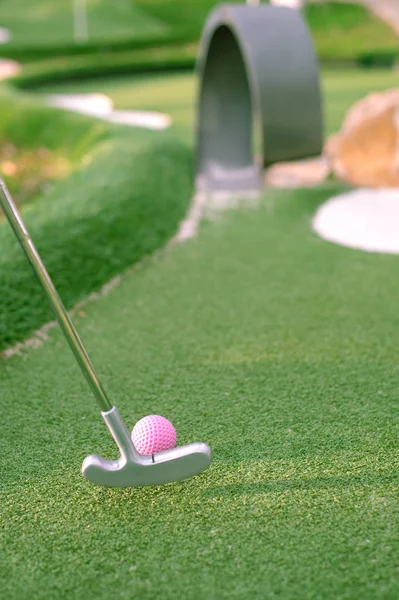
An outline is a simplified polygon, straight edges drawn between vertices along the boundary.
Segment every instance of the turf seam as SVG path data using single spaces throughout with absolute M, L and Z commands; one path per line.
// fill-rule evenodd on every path
M 101 298 L 109 295 L 120 283 L 124 277 L 129 275 L 140 268 L 150 260 L 154 259 L 168 248 L 163 247 L 151 254 L 146 256 L 140 261 L 120 274 L 115 276 L 101 287 L 98 291 L 93 292 L 78 302 L 68 313 L 71 318 L 79 316 L 79 312 L 83 311 L 85 307 Z M 41 347 L 49 337 L 49 332 L 58 325 L 57 321 L 53 320 L 46 323 L 38 329 L 30 336 L 21 342 L 11 345 L 0 353 L 0 357 L 5 360 L 9 360 L 15 356 L 20 354 L 27 350 L 35 350 Z
M 195 236 L 197 232 L 202 213 L 201 208 L 202 208 L 203 196 L 198 200 L 198 194 L 196 194 L 186 217 L 180 224 L 178 233 L 165 245 L 128 268 L 121 273 L 113 277 L 107 282 L 97 291 L 91 293 L 87 296 L 79 301 L 68 313 L 71 318 L 77 317 L 79 312 L 84 310 L 86 306 L 108 295 L 121 283 L 122 279 L 131 275 L 143 266 L 154 260 L 177 245 Z M 31 335 L 24 340 L 8 347 L 0 353 L 0 357 L 5 360 L 9 360 L 15 356 L 19 355 L 26 350 L 35 350 L 40 348 L 49 337 L 49 332 L 58 325 L 57 321 L 53 320 L 44 324 Z

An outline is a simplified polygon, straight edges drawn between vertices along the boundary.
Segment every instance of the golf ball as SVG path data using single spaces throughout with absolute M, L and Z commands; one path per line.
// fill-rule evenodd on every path
M 149 455 L 174 448 L 176 444 L 176 431 L 172 423 L 162 416 L 156 415 L 149 415 L 139 420 L 134 427 L 132 431 L 131 437 L 133 444 L 138 452 L 143 455 Z

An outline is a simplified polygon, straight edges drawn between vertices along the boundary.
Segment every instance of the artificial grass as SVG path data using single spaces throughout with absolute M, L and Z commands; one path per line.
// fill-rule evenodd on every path
M 53 152 L 45 147 L 40 147 L 33 149 L 20 148 L 9 142 L 9 140 L 3 142 L 0 137 L 0 168 L 4 179 L 10 191 L 18 200 L 19 205 L 27 202 L 38 195 L 47 191 L 54 182 L 65 177 L 69 174 L 71 166 L 68 160 L 59 152 Z
M 165 74 L 102 78 L 78 82 L 53 83 L 40 87 L 39 93 L 78 93 L 101 92 L 111 97 L 116 108 L 123 109 L 152 110 L 166 112 L 173 117 L 173 132 L 188 141 L 193 142 L 195 111 L 195 103 L 198 82 L 194 74 L 188 73 Z M 372 91 L 383 91 L 397 86 L 397 74 L 389 69 L 364 70 L 358 69 L 325 69 L 321 70 L 325 118 L 326 134 L 328 135 L 340 129 L 346 111 L 357 101 Z
M 323 59 L 356 59 L 363 62 L 374 55 L 376 61 L 384 56 L 393 63 L 395 58 L 399 58 L 398 38 L 396 33 L 385 23 L 374 16 L 371 11 L 364 7 L 350 2 L 322 2 L 318 4 L 306 4 L 303 13 L 310 29 L 318 56 Z
M 27 88 L 59 78 L 67 80 L 104 74 L 115 74 L 148 70 L 169 70 L 179 68 L 193 68 L 198 51 L 198 42 L 205 22 L 211 10 L 219 3 L 214 0 L 174 0 L 167 2 L 156 0 L 119 0 L 111 5 L 104 0 L 89 0 L 88 9 L 90 40 L 84 44 L 75 44 L 72 39 L 72 8 L 70 0 L 58 0 L 49 6 L 46 0 L 39 0 L 33 5 L 25 0 L 4 0 L 3 5 L 2 22 L 13 31 L 15 39 L 2 49 L 2 55 L 24 62 L 23 73 L 15 78 L 15 84 Z M 361 65 L 393 66 L 398 58 L 397 37 L 390 27 L 378 19 L 369 11 L 353 3 L 330 2 L 305 6 L 303 14 L 311 33 L 319 59 L 323 61 L 347 61 Z M 65 23 L 70 23 L 70 27 L 65 27 Z
M 26 213 L 28 226 L 68 307 L 73 306 L 79 299 L 97 289 L 112 277 L 157 248 L 163 246 L 176 230 L 192 196 L 192 160 L 190 152 L 182 143 L 166 136 L 137 129 L 117 127 L 87 117 L 45 107 L 30 97 L 22 99 L 15 94 L 1 100 L 0 135 L 23 147 L 45 146 L 62 152 L 77 171 L 72 177 L 55 186 L 50 193 L 34 202 Z M 101 91 L 111 96 L 117 108 L 130 108 L 167 111 L 174 120 L 173 133 L 185 141 L 192 141 L 195 80 L 192 75 L 180 74 L 166 78 L 162 76 L 87 82 L 81 86 L 54 86 L 46 91 L 69 92 Z M 0 300 L 0 349 L 24 338 L 52 316 L 41 300 L 41 293 L 20 250 L 12 244 L 12 236 L 6 222 L 0 222 L 0 260 L 3 285 Z M 327 134 L 338 129 L 346 111 L 352 103 L 370 91 L 395 86 L 393 71 L 376 71 L 372 73 L 345 71 L 324 71 L 323 84 L 325 98 Z
M 74 35 L 73 3 L 69 0 L 39 0 L 33 4 L 28 0 L 2 0 L 1 6 L 2 20 L 2 25 L 12 30 L 13 37 L 5 49 L 11 51 L 19 47 L 26 48 L 34 46 L 53 48 L 59 46 L 75 46 Z M 138 2 L 127 0 L 115 0 L 111 3 L 104 0 L 86 0 L 87 9 L 89 38 L 103 43 L 116 38 L 131 38 L 135 36 L 155 36 L 164 34 L 167 29 L 167 25 L 141 8 Z
M 373 70 L 357 69 L 330 69 L 322 71 L 322 84 L 325 118 L 325 125 L 326 133 L 329 134 L 337 131 L 341 128 L 344 117 L 349 108 L 356 102 L 373 92 L 383 92 L 389 89 L 393 89 L 397 87 L 397 73 L 390 69 L 377 69 Z
M 16 95 L 2 100 L 0 135 L 11 138 L 17 144 L 30 147 L 40 144 L 59 150 L 77 167 L 94 153 L 95 160 L 33 205 L 26 215 L 29 227 L 68 306 L 73 306 L 80 298 L 96 289 L 131 264 L 166 243 L 182 218 L 192 195 L 192 169 L 190 152 L 177 142 L 142 130 L 115 127 L 83 116 L 32 105 L 32 98 L 21 100 Z M 180 74 L 168 77 L 162 76 L 95 81 L 82 84 L 54 85 L 45 91 L 60 92 L 80 92 L 99 91 L 110 95 L 118 108 L 165 110 L 173 117 L 173 133 L 183 140 L 192 142 L 195 81 L 193 75 Z M 0 224 L 1 259 L 4 286 L 0 301 L 0 349 L 21 340 L 52 316 L 40 299 L 41 294 L 20 251 L 12 245 L 7 222 Z M 337 130 L 348 108 L 372 89 L 384 89 L 395 86 L 394 72 L 382 70 L 369 73 L 359 70 L 323 71 L 327 134 Z
M 117 52 L 121 50 L 147 48 L 156 44 L 175 44 L 179 42 L 197 41 L 207 15 L 219 3 L 215 0 L 173 0 L 167 3 L 150 0 L 116 0 L 111 4 L 105 0 L 87 0 L 87 18 L 89 38 L 87 42 L 75 42 L 73 27 L 73 4 L 68 0 L 56 0 L 50 4 L 45 0 L 38 0 L 33 6 L 28 0 L 2 0 L 2 23 L 12 31 L 14 37 L 4 48 L 3 55 L 15 58 L 25 62 L 56 55 L 95 54 L 110 50 Z
M 192 72 L 182 71 L 184 72 L 171 73 L 131 75 L 90 79 L 84 81 L 54 82 L 42 85 L 37 90 L 38 94 L 43 95 L 50 93 L 103 93 L 109 96 L 117 109 L 158 111 L 165 112 L 172 116 L 172 131 L 182 138 L 192 141 L 196 106 L 197 78 Z
M 187 43 L 175 45 L 170 44 L 157 47 L 153 47 L 149 50 L 122 51 L 117 53 L 104 51 L 94 55 L 74 56 L 57 56 L 44 60 L 38 61 L 26 66 L 21 73 L 12 79 L 12 83 L 15 87 L 27 90 L 58 81 L 64 82 L 78 80 L 85 80 L 91 77 L 101 78 L 108 74 L 113 76 L 127 74 L 136 76 L 143 73 L 160 72 L 167 73 L 178 70 L 193 70 L 197 53 L 197 44 Z
M 75 44 L 73 37 L 73 13 L 71 0 L 56 0 L 50 3 L 46 0 L 38 0 L 34 5 L 28 0 L 2 0 L 2 23 L 12 31 L 13 39 L 3 48 L 7 55 L 25 57 L 29 61 L 34 56 L 45 56 L 46 46 L 51 53 L 72 54 L 98 51 L 107 47 L 116 49 L 121 48 L 147 46 L 149 42 L 175 43 L 179 41 L 196 41 L 200 35 L 206 18 L 214 7 L 221 3 L 216 0 L 171 0 L 167 2 L 160 0 L 116 0 L 111 4 L 105 0 L 87 0 L 89 43 Z M 349 57 L 353 58 L 364 52 L 372 50 L 397 50 L 397 40 L 394 32 L 367 9 L 354 3 L 337 1 L 305 5 L 303 12 L 321 55 L 326 58 Z
M 122 130 L 103 121 L 91 119 L 85 116 L 62 110 L 52 109 L 33 94 L 21 93 L 2 88 L 0 98 L 0 136 L 21 147 L 28 148 L 35 148 L 42 145 L 53 151 L 60 151 L 75 165 L 97 144 L 113 135 L 122 135 Z M 144 134 L 140 132 L 136 135 L 142 140 Z
M 146 489 L 114 490 L 91 487 L 79 474 L 80 463 L 90 451 L 115 456 L 116 450 L 97 414 L 89 392 L 60 334 L 53 332 L 42 348 L 0 364 L 3 433 L 0 439 L 2 475 L 0 574 L 3 594 L 11 600 L 139 598 L 143 600 L 277 598 L 301 600 L 395 599 L 399 592 L 396 545 L 399 522 L 398 479 L 397 305 L 399 280 L 391 275 L 398 267 L 399 257 L 363 253 L 326 243 L 310 232 L 310 218 L 333 189 L 268 192 L 258 207 L 249 206 L 221 215 L 214 222 L 204 224 L 198 239 L 158 255 L 124 277 L 110 295 L 86 306 L 76 323 L 111 396 L 131 426 L 143 414 L 160 413 L 171 419 L 177 427 L 179 444 L 201 439 L 213 445 L 215 464 L 201 476 L 187 482 Z
M 14 141 L 29 143 L 55 145 L 55 135 L 59 136 L 59 145 L 68 148 L 75 161 L 75 169 L 70 177 L 58 183 L 46 194 L 23 208 L 23 215 L 35 243 L 67 307 L 73 306 L 80 298 L 97 289 L 126 268 L 165 244 L 175 232 L 188 207 L 192 194 L 192 157 L 190 151 L 180 142 L 166 135 L 155 135 L 148 131 L 112 126 L 86 117 L 23 103 L 19 106 L 15 96 L 4 113 L 0 126 L 6 134 L 12 135 Z M 0 268 L 2 275 L 2 292 L 0 298 L 0 350 L 23 338 L 51 318 L 49 310 L 41 301 L 41 292 L 21 251 L 14 243 L 8 223 L 3 219 L 0 223 Z M 69 133 L 64 139 L 62 133 L 69 126 Z
M 80 52 L 93 52 L 108 45 L 124 47 L 129 41 L 132 46 L 147 45 L 148 40 L 162 40 L 171 42 L 182 39 L 195 40 L 199 35 L 205 20 L 210 11 L 220 3 L 216 0 L 171 0 L 167 3 L 156 0 L 116 0 L 111 4 L 105 0 L 86 0 L 87 10 L 89 39 L 88 43 L 75 43 L 74 36 L 73 6 L 70 0 L 55 0 L 50 3 L 46 0 L 39 0 L 33 5 L 27 0 L 2 0 L 2 23 L 13 32 L 13 38 L 4 49 L 7 55 L 25 57 L 29 61 L 29 49 L 36 56 L 45 56 L 45 48 L 53 50 L 57 49 L 66 54 Z

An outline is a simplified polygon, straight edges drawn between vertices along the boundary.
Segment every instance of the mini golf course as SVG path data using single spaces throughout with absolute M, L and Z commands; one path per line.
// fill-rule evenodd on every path
M 156 109 L 174 117 L 172 130 L 164 133 L 125 128 L 44 106 L 39 100 L 9 92 L 2 96 L 1 134 L 27 146 L 38 141 L 65 154 L 74 171 L 45 195 L 24 206 L 24 217 L 68 308 L 76 307 L 74 320 L 109 394 L 130 427 L 145 414 L 162 414 L 175 424 L 180 445 L 200 438 L 212 446 L 215 459 L 210 469 L 193 480 L 160 487 L 124 490 L 93 487 L 79 475 L 80 464 L 88 452 L 115 455 L 115 444 L 106 433 L 88 389 L 59 330 L 54 328 L 12 357 L 0 359 L 0 405 L 2 409 L 0 513 L 1 532 L 0 579 L 4 596 L 10 600 L 166 598 L 208 599 L 397 599 L 399 592 L 398 552 L 399 503 L 397 298 L 399 293 L 398 256 L 355 251 L 321 240 L 310 227 L 318 206 L 347 187 L 334 182 L 312 189 L 266 191 L 257 202 L 243 200 L 227 210 L 213 210 L 202 221 L 196 237 L 182 244 L 169 245 L 188 209 L 193 193 L 193 158 L 191 134 L 194 77 L 184 74 L 80 83 L 72 87 L 50 86 L 42 93 L 99 91 L 110 95 L 118 107 Z M 2 288 L 1 350 L 5 350 L 51 319 L 50 311 L 5 222 L 0 219 L 0 270 L 8 284 Z M 393 71 L 324 71 L 323 76 L 327 130 L 335 131 L 352 102 L 369 91 L 396 85 Z
M 309 228 L 310 218 L 329 192 L 318 190 L 267 194 L 256 209 L 244 207 L 224 214 L 216 221 L 203 224 L 198 238 L 154 257 L 124 276 L 121 283 L 107 296 L 85 306 L 76 322 L 109 393 L 131 425 L 146 413 L 164 414 L 176 425 L 179 444 L 199 438 L 212 444 L 215 458 L 211 469 L 194 480 L 158 488 L 119 491 L 92 487 L 79 476 L 79 465 L 89 451 L 112 456 L 115 449 L 94 409 L 92 399 L 59 332 L 54 330 L 41 348 L 1 364 L 2 391 L 7 417 L 1 440 L 3 541 L 7 550 L 0 558 L 8 598 L 108 598 L 110 588 L 118 598 L 186 597 L 190 598 L 299 597 L 352 598 L 360 592 L 363 598 L 393 598 L 397 595 L 396 551 L 398 520 L 397 377 L 396 297 L 399 291 L 395 273 L 397 256 L 370 255 L 322 242 Z

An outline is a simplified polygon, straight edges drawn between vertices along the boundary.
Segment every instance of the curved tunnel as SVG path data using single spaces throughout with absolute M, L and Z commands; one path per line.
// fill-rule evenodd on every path
M 199 190 L 244 192 L 262 189 L 262 168 L 277 161 L 298 159 L 316 155 L 321 152 L 323 137 L 322 106 L 318 67 L 311 40 L 301 14 L 289 8 L 261 5 L 257 7 L 233 4 L 218 6 L 211 14 L 205 26 L 201 41 L 198 67 L 200 82 L 197 123 L 197 148 L 196 185 Z
M 199 146 L 201 171 L 212 184 L 212 188 L 224 188 L 226 180 L 234 177 L 235 184 L 247 187 L 250 182 L 254 186 L 259 177 L 259 169 L 255 165 L 252 129 L 253 117 L 252 96 L 248 76 L 248 70 L 244 62 L 243 53 L 235 36 L 228 26 L 222 24 L 215 32 L 210 42 L 208 54 L 212 59 L 206 61 L 201 80 L 201 100 L 199 108 L 199 118 L 201 125 L 199 133 Z

